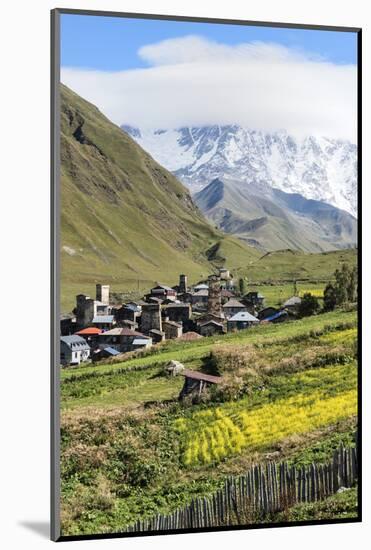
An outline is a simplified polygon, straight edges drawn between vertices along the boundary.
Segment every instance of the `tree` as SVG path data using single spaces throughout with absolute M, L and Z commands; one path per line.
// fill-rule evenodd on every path
M 343 263 L 341 269 L 336 269 L 334 276 L 335 276 L 335 285 L 336 301 L 336 305 L 340 305 L 347 302 L 348 294 L 347 289 L 349 281 L 349 270 L 347 265 Z
M 317 313 L 320 308 L 319 302 L 317 298 L 310 293 L 304 293 L 303 298 L 302 296 L 301 302 L 298 309 L 299 316 L 302 317 L 314 315 L 316 313 Z
M 334 310 L 337 302 L 336 301 L 336 291 L 334 286 L 330 283 L 328 283 L 325 288 L 324 293 L 324 310 L 326 311 L 330 311 Z
M 341 269 L 337 269 L 334 274 L 335 278 L 335 285 L 334 285 L 336 296 L 336 305 L 341 305 L 347 302 L 353 302 L 356 300 L 357 286 L 357 269 L 354 267 L 353 269 L 348 266 L 350 265 L 343 263 Z
M 347 288 L 348 301 L 351 302 L 355 302 L 357 299 L 357 289 L 358 291 L 357 284 L 358 277 L 357 268 L 355 267 L 350 271 Z
M 245 280 L 242 278 L 240 278 L 238 282 L 239 292 L 241 296 L 244 296 L 246 288 L 245 287 Z
M 336 270 L 334 274 L 335 283 L 327 283 L 324 292 L 324 311 L 332 311 L 336 306 L 339 306 L 348 302 L 355 302 L 357 299 L 357 267 L 352 268 L 347 264 L 343 263 L 341 268 Z

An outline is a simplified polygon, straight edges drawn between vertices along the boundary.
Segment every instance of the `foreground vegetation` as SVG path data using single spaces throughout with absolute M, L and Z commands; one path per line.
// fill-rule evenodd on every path
M 238 475 L 255 462 L 287 459 L 298 465 L 328 461 L 339 444 L 354 445 L 357 412 L 356 317 L 354 312 L 338 311 L 280 325 L 267 325 L 218 338 L 209 338 L 192 342 L 170 342 L 140 357 L 129 357 L 124 362 L 62 370 L 62 525 L 64 534 L 75 534 L 116 531 L 135 521 L 159 513 L 168 513 L 197 496 L 210 495 L 223 484 L 226 476 Z M 169 359 L 181 359 L 187 367 L 223 375 L 223 382 L 196 402 L 180 404 L 177 399 L 183 381 L 183 377 L 166 377 L 163 367 Z M 323 517 L 331 517 L 331 507 L 322 511 Z
M 321 369 L 312 376 L 312 372 L 297 376 L 294 382 L 300 387 L 302 382 L 305 390 L 307 381 L 310 388 L 317 385 L 320 389 L 306 393 L 302 390 L 292 397 L 279 399 L 259 407 L 249 408 L 248 400 L 242 402 L 198 413 L 189 421 L 178 422 L 178 431 L 184 435 L 183 452 L 183 459 L 185 466 L 214 462 L 218 462 L 221 458 L 241 452 L 244 447 L 251 451 L 267 448 L 271 445 L 292 435 L 305 433 L 356 414 L 357 408 L 357 397 L 355 388 L 338 394 L 338 384 L 328 384 L 329 388 L 326 388 L 326 375 L 332 381 L 334 377 L 349 376 L 351 382 L 355 372 L 354 365 L 349 369 L 337 369 L 333 367 Z M 327 397 L 332 390 L 336 394 L 332 397 Z M 292 381 L 285 377 L 284 384 Z M 353 371 L 351 376 L 349 371 Z
M 357 486 L 331 496 L 319 503 L 310 503 L 297 505 L 283 512 L 270 517 L 265 521 L 273 522 L 308 521 L 317 521 L 329 519 L 356 519 L 358 515 L 357 505 L 358 507 L 358 495 Z

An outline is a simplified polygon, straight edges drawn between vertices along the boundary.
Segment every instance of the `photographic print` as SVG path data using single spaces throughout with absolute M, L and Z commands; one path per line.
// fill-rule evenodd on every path
M 360 29 L 353 29 L 66 10 L 53 11 L 53 206 L 54 210 L 53 457 L 53 526 L 55 539 L 142 535 L 360 520 L 360 472 L 358 330 L 359 123 Z

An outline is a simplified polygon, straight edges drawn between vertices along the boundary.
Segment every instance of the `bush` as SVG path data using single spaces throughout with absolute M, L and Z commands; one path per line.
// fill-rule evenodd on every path
M 335 287 L 330 283 L 325 287 L 324 294 L 324 311 L 330 311 L 334 310 L 337 302 Z
M 221 376 L 225 374 L 232 373 L 236 375 L 242 372 L 250 371 L 253 376 L 256 376 L 256 367 L 259 357 L 257 350 L 252 346 L 245 346 L 232 347 L 228 346 L 218 346 L 213 349 L 206 360 L 205 360 L 203 369 L 210 374 Z
M 324 311 L 332 311 L 337 306 L 349 303 L 354 303 L 357 299 L 357 267 L 350 268 L 348 264 L 343 264 L 341 268 L 336 270 L 334 274 L 335 281 L 334 284 L 330 283 L 327 285 L 324 291 Z
M 126 484 L 132 487 L 147 487 L 155 483 L 159 479 L 165 468 L 159 461 L 157 456 L 151 452 L 151 449 L 147 450 L 140 447 L 136 448 L 137 442 L 133 437 L 129 443 L 124 446 L 122 442 L 116 445 L 113 450 L 113 456 L 110 465 L 114 477 L 116 482 Z
M 310 293 L 304 293 L 303 297 L 299 306 L 298 311 L 300 317 L 310 316 L 313 315 L 319 311 L 320 307 L 318 299 Z

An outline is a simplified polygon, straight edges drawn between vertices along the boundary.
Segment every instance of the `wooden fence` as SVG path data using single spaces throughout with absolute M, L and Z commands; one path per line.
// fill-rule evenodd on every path
M 200 497 L 191 501 L 189 505 L 179 509 L 168 515 L 159 514 L 151 518 L 139 521 L 127 527 L 126 532 L 161 531 L 183 529 L 194 529 L 246 524 L 266 517 L 270 514 L 282 511 L 296 504 L 319 501 L 337 492 L 340 487 L 352 487 L 357 479 L 357 448 L 345 448 L 341 446 L 334 452 L 332 461 L 327 464 L 321 465 L 312 464 L 308 467 L 296 468 L 285 462 L 277 464 L 273 462 L 252 467 L 245 475 L 227 478 L 223 487 L 210 497 Z

